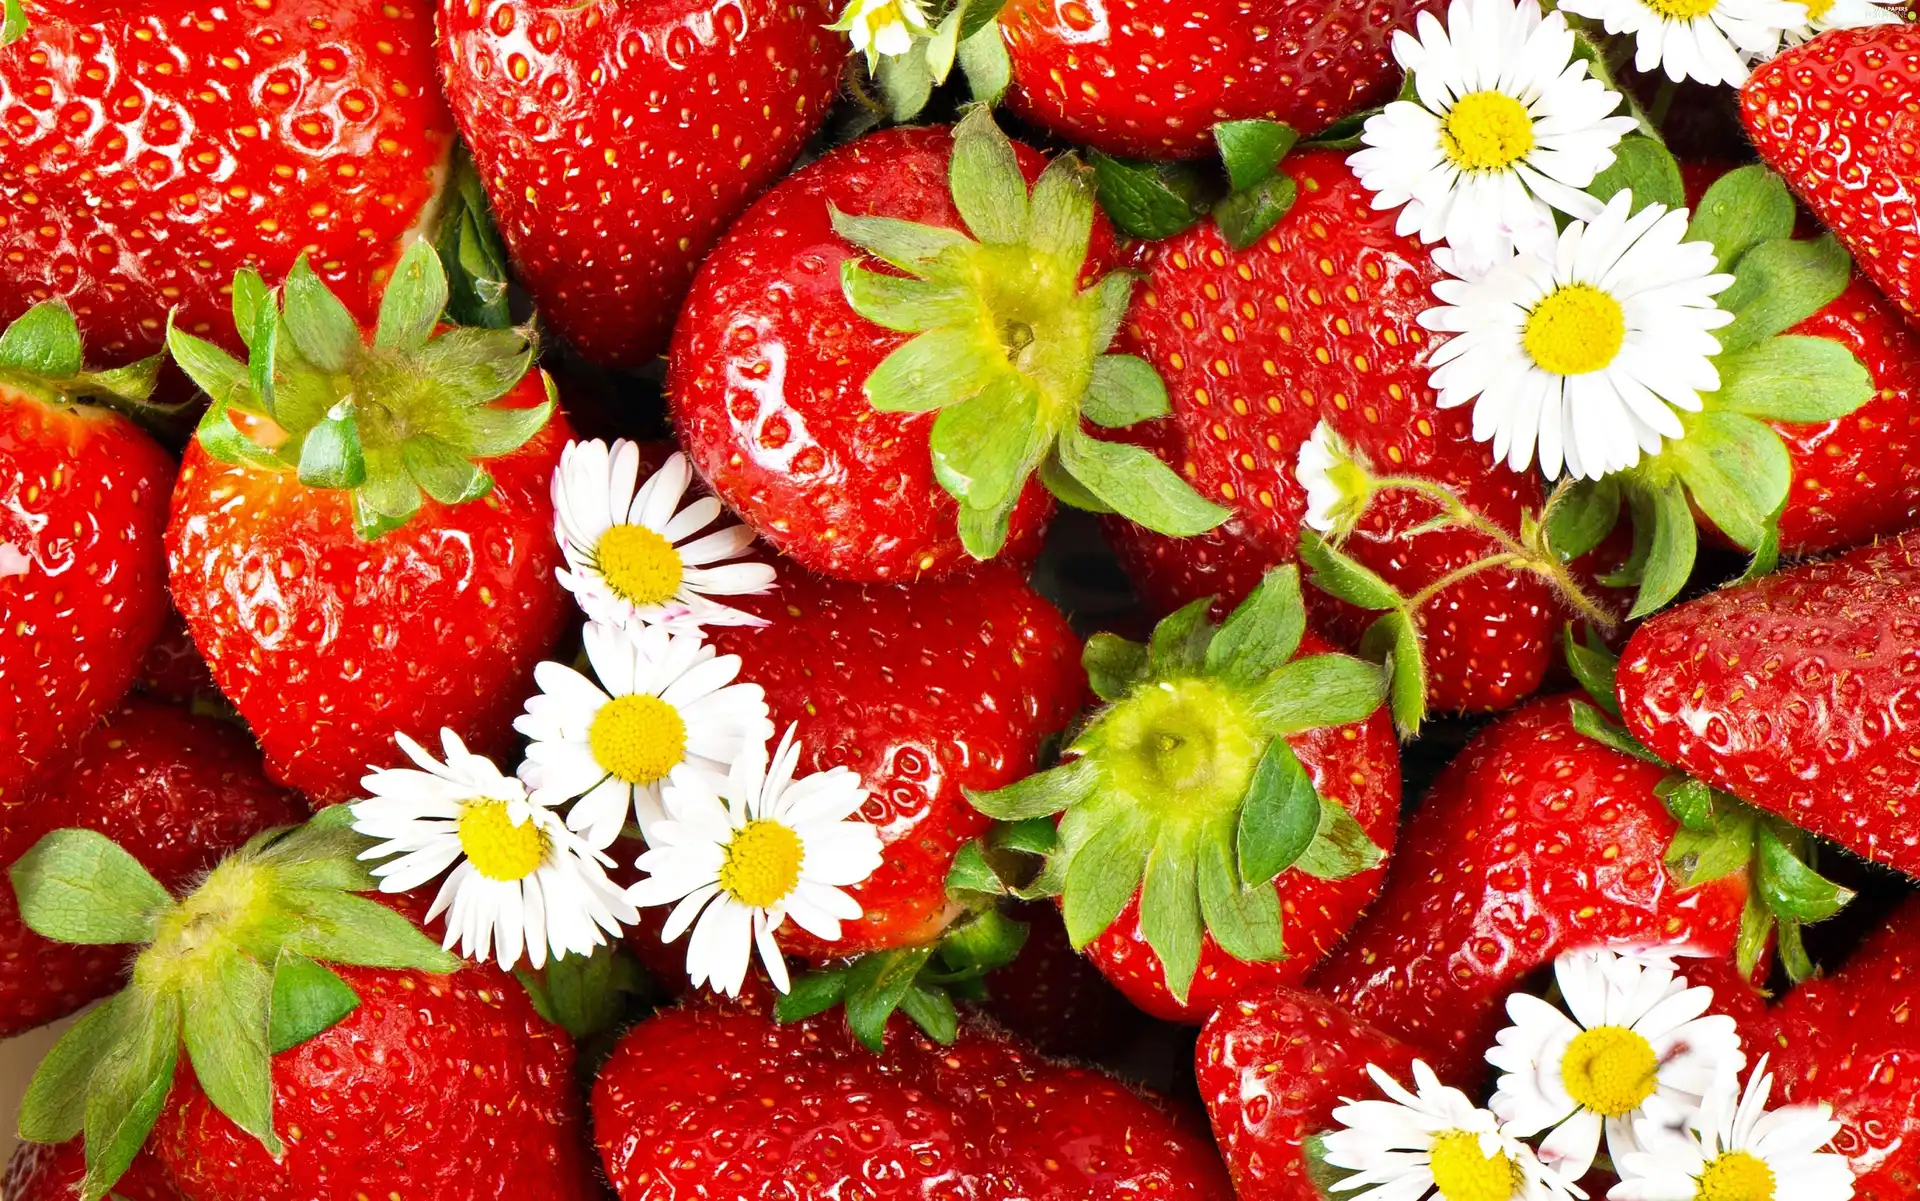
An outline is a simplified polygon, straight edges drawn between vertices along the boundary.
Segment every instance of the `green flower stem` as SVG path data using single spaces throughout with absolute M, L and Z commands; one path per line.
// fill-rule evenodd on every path
M 1484 571 L 1503 566 L 1524 566 L 1526 561 L 1521 555 L 1503 553 L 1486 557 L 1454 570 L 1423 588 L 1407 600 L 1407 608 L 1410 613 L 1416 612 L 1441 592 L 1461 581 Z

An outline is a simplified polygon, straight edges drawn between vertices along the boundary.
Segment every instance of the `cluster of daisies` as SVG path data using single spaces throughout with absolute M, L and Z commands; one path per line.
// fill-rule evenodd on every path
M 1710 1014 L 1712 989 L 1689 985 L 1666 954 L 1595 950 L 1564 954 L 1554 967 L 1561 1006 L 1528 994 L 1514 994 L 1506 1005 L 1511 1022 L 1486 1057 L 1499 1074 L 1494 1095 L 1483 1109 L 1416 1060 L 1411 1090 L 1374 1064 L 1367 1070 L 1387 1099 L 1349 1100 L 1332 1114 L 1338 1127 L 1323 1137 L 1327 1165 L 1348 1173 L 1332 1186 L 1333 1195 L 1363 1201 L 1561 1201 L 1588 1196 L 1578 1184 L 1604 1155 L 1619 1181 L 1607 1193 L 1608 1201 L 1842 1201 L 1853 1196 L 1853 1176 L 1844 1157 L 1825 1149 L 1840 1128 L 1826 1106 L 1768 1108 L 1773 1082 L 1764 1058 L 1739 1082 L 1747 1063 L 1733 1018 Z
M 844 768 L 799 776 L 800 748 L 790 727 L 777 744 L 762 688 L 740 680 L 742 661 L 707 644 L 707 627 L 765 624 L 725 600 L 771 589 L 774 569 L 749 558 L 752 532 L 735 522 L 718 526 L 722 503 L 707 496 L 684 504 L 692 473 L 684 454 L 674 454 L 642 483 L 642 448 L 625 441 L 570 443 L 551 481 L 556 535 L 566 566 L 558 576 L 584 612 L 583 670 L 553 661 L 536 666 L 537 688 L 514 726 L 529 742 L 516 775 L 469 751 L 451 729 L 442 732 L 441 758 L 402 734 L 396 740 L 416 767 L 374 771 L 361 782 L 368 797 L 352 806 L 355 830 L 377 841 L 362 857 L 382 861 L 373 871 L 385 892 L 408 892 L 441 880 L 429 917 L 446 916 L 446 945 L 475 960 L 496 959 L 502 968 L 594 952 L 654 906 L 673 906 L 662 933 L 669 943 L 689 931 L 688 970 L 694 984 L 737 995 L 756 949 L 777 988 L 790 984 L 774 935 L 787 920 L 824 941 L 836 941 L 861 908 L 845 889 L 866 879 L 881 863 L 880 835 L 855 815 L 867 798 L 858 775 Z M 609 852 L 623 836 L 642 844 L 638 882 L 622 889 L 607 873 L 618 865 Z

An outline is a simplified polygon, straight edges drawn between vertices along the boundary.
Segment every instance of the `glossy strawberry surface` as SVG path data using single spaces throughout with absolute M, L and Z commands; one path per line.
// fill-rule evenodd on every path
M 0 799 L 0 868 L 9 867 L 48 831 L 77 826 L 103 833 L 132 854 L 169 889 L 177 890 L 262 829 L 298 823 L 307 812 L 298 798 L 268 781 L 250 737 L 236 726 L 136 696 L 127 700 L 81 741 L 72 760 L 15 796 Z M 0 1038 L 72 1013 L 117 988 L 132 949 L 48 942 L 23 924 L 12 887 L 0 885 Z
M 1808 564 L 1701 597 L 1650 619 L 1627 644 L 1618 678 L 1622 713 L 1630 731 L 1657 754 L 1698 777 L 1869 859 L 1912 873 L 1920 872 L 1920 763 L 1912 732 L 1920 714 L 1920 695 L 1912 686 L 1920 671 L 1920 532 L 1912 532 L 1823 563 Z
M 1011 568 L 989 565 L 962 579 L 916 585 L 860 585 L 824 579 L 782 563 L 778 586 L 769 596 L 743 598 L 739 607 L 768 619 L 768 626 L 710 630 L 718 653 L 742 656 L 740 679 L 763 686 L 776 730 L 796 724 L 803 772 L 845 765 L 859 774 L 870 796 L 858 815 L 879 829 L 886 861 L 870 878 L 848 890 L 866 912 L 844 927 L 842 941 L 825 946 L 789 925 L 782 941 L 798 953 L 842 955 L 926 941 L 952 918 L 944 882 L 956 851 L 990 825 L 963 793 L 998 788 L 1034 771 L 1043 740 L 1064 728 L 1077 711 L 1084 688 L 1078 641 L 1062 617 Z
M 950 130 L 935 128 L 886 130 L 841 147 L 781 183 L 734 225 L 697 278 L 675 334 L 667 385 L 679 435 L 692 461 L 717 493 L 779 551 L 818 573 L 856 580 L 903 580 L 941 574 L 969 562 L 958 538 L 955 503 L 936 481 L 927 442 L 935 413 L 876 413 L 861 389 L 869 374 L 910 336 L 881 329 L 852 312 L 842 292 L 841 266 L 857 253 L 830 228 L 830 208 L 964 229 L 949 193 Z M 1031 482 L 1012 516 L 1005 558 L 1031 559 L 1053 500 Z M 1112 253 L 1112 230 L 1098 217 L 1087 274 L 1101 275 Z M 1044 166 L 1039 154 L 1021 149 L 1020 164 L 1031 180 Z
M 57 1145 L 22 1143 L 15 1150 L 0 1181 L 0 1197 L 8 1201 L 72 1201 L 85 1175 L 84 1147 L 79 1138 Z M 143 1153 L 135 1158 L 127 1173 L 114 1185 L 113 1194 L 126 1201 L 185 1201 L 153 1156 Z
M 272 0 L 240 6 L 196 2 L 137 5 L 58 0 L 35 4 L 31 34 L 0 52 L 0 127 L 7 131 L 0 159 L 0 323 L 44 299 L 66 298 L 102 361 L 124 362 L 159 349 L 170 309 L 183 329 L 233 345 L 225 290 L 238 268 L 252 264 L 276 284 L 300 254 L 363 318 L 371 316 L 380 281 L 433 204 L 454 132 L 434 71 L 432 11 L 426 0 Z
M 1653 790 L 1668 772 L 1586 738 L 1571 725 L 1568 696 L 1541 697 L 1486 729 L 1447 767 L 1406 827 L 1388 884 L 1369 915 L 1309 983 L 1356 1018 L 1403 1040 L 1446 1079 L 1465 1087 L 1485 1071 L 1481 1056 L 1504 1021 L 1504 997 L 1564 951 L 1600 945 L 1671 945 L 1717 958 L 1731 958 L 1747 892 L 1742 872 L 1685 891 L 1663 863 L 1677 825 Z
M 56 407 L 0 386 L 0 802 L 4 802 L 73 745 L 126 691 L 167 613 L 162 535 L 175 463 L 159 446 L 118 413 L 88 406 Z
M 780 177 L 826 116 L 847 48 L 841 36 L 825 30 L 836 14 L 827 0 L 675 0 L 557 5 L 528 0 L 440 0 L 441 55 L 448 94 L 518 269 L 545 318 L 587 357 L 606 364 L 637 365 L 662 352 L 694 270 L 722 232 L 760 191 Z
M 1408 28 L 1424 4 L 1402 0 L 1201 0 L 1171 8 L 1150 0 L 1012 0 L 1000 18 L 1014 70 L 1009 102 L 1016 112 L 1064 138 L 1123 156 L 1182 159 L 1208 150 L 1215 122 L 1258 118 L 1283 122 L 1310 136 L 1344 115 L 1389 98 L 1399 75 L 1388 42 L 1395 28 Z
M 450 508 L 429 500 L 404 528 L 368 543 L 354 532 L 350 494 L 305 488 L 293 475 L 213 461 L 197 441 L 189 447 L 174 494 L 167 540 L 173 598 L 217 682 L 259 739 L 273 775 L 324 805 L 354 798 L 368 767 L 400 764 L 395 731 L 434 744 L 442 727 L 452 728 L 478 753 L 502 754 L 512 743 L 511 722 L 533 690 L 531 670 L 558 640 L 573 609 L 553 574 L 562 562 L 553 536 L 549 478 L 569 431 L 558 416 L 523 448 L 487 463 L 495 484 L 483 499 Z M 542 395 L 537 374 L 522 382 L 507 403 L 531 403 Z

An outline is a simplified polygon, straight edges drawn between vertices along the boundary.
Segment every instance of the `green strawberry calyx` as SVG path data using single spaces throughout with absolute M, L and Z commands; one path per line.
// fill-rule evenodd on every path
M 128 1168 L 160 1116 L 179 1068 L 182 1049 L 203 1093 L 223 1114 L 278 1157 L 285 1149 L 274 1128 L 271 1057 L 325 1032 L 353 1011 L 360 998 L 326 963 L 450 973 L 463 961 L 442 950 L 395 910 L 356 895 L 378 887 L 357 856 L 369 844 L 347 828 L 348 808 L 342 805 L 298 828 L 267 831 L 217 866 L 194 892 L 176 899 L 124 849 L 93 830 L 65 829 L 46 834 L 9 872 L 24 924 L 45 938 L 85 946 L 139 945 L 126 988 L 81 1018 L 49 1051 L 22 1097 L 18 1132 L 30 1142 L 57 1143 L 85 1135 L 86 1174 L 79 1191 L 83 1201 L 99 1201 Z
M 85 368 L 83 339 L 72 311 L 61 300 L 36 304 L 0 333 L 0 389 L 25 394 L 43 403 L 63 407 L 91 401 L 121 412 L 147 428 L 164 430 L 179 410 L 153 403 L 152 399 L 163 357 L 157 354 L 120 368 L 96 371 Z
M 1385 856 L 1336 797 L 1323 794 L 1288 742 L 1287 736 L 1364 721 L 1381 706 L 1387 679 L 1379 665 L 1341 654 L 1297 655 L 1306 626 L 1298 569 L 1290 565 L 1275 570 L 1219 625 L 1208 619 L 1210 600 L 1197 601 L 1161 621 L 1147 646 L 1102 633 L 1088 643 L 1083 659 L 1094 691 L 1106 704 L 1067 746 L 1062 765 L 993 792 L 968 794 L 975 807 L 1002 821 L 1016 822 L 1059 814 L 1057 837 L 1045 866 L 1023 895 L 1060 895 L 1071 944 L 1082 949 L 1114 922 L 1137 891 L 1142 934 L 1162 963 L 1167 988 L 1184 1001 L 1207 933 L 1232 957 L 1256 963 L 1285 958 L 1277 879 L 1290 870 L 1321 878 L 1343 878 L 1377 867 Z
M 1145 448 L 1093 438 L 1081 423 L 1119 428 L 1168 413 L 1167 389 L 1153 368 L 1138 356 L 1108 353 L 1126 313 L 1135 279 L 1118 270 L 1081 287 L 1095 217 L 1087 170 L 1071 154 L 1052 161 L 1029 191 L 1011 144 L 983 107 L 975 107 L 955 128 L 950 173 L 953 200 L 971 235 L 949 228 L 833 211 L 833 227 L 842 237 L 899 273 L 885 273 L 850 258 L 841 269 L 844 292 L 854 312 L 884 328 L 918 335 L 888 356 L 864 382 L 865 395 L 876 410 L 900 413 L 935 412 L 928 439 L 935 476 L 959 505 L 959 533 L 968 553 L 979 560 L 996 556 L 1007 539 L 1010 513 L 1033 475 L 1067 505 L 1116 513 L 1164 534 L 1187 537 L 1214 528 L 1230 514 L 1207 500 Z
M 482 463 L 520 448 L 545 426 L 555 407 L 553 383 L 547 379 L 547 400 L 525 408 L 495 404 L 514 390 L 531 368 L 537 344 L 528 330 L 440 326 L 450 297 L 446 272 L 432 244 L 420 240 L 404 254 L 384 294 L 371 339 L 301 257 L 276 295 L 251 268 L 237 273 L 233 287 L 233 321 L 251 356 L 246 364 L 170 323 L 166 340 L 175 360 L 212 400 L 196 434 L 205 451 L 221 461 L 295 474 L 305 487 L 351 491 L 355 531 L 368 540 L 402 527 L 427 499 L 451 506 L 485 497 L 494 482 Z
M 1298 132 L 1284 123 L 1258 119 L 1217 122 L 1212 131 L 1222 171 L 1213 173 L 1191 163 L 1123 160 L 1095 151 L 1091 155 L 1101 206 L 1119 230 L 1139 239 L 1160 240 L 1179 234 L 1210 214 L 1226 244 L 1237 250 L 1249 249 L 1284 217 L 1297 199 L 1297 185 L 1279 166 L 1298 141 Z
M 1816 971 L 1803 945 L 1803 926 L 1833 916 L 1853 899 L 1854 893 L 1822 877 L 1814 867 L 1820 843 L 1801 830 L 1667 764 L 1621 726 L 1616 688 L 1617 658 L 1598 642 L 1580 643 L 1568 629 L 1565 640 L 1569 668 L 1594 702 L 1571 701 L 1573 726 L 1587 738 L 1671 772 L 1654 790 L 1678 824 L 1665 859 L 1668 871 L 1682 888 L 1691 888 L 1741 872 L 1747 873 L 1749 888 L 1737 943 L 1737 964 L 1742 973 L 1751 977 L 1772 939 L 1790 978 L 1797 983 Z

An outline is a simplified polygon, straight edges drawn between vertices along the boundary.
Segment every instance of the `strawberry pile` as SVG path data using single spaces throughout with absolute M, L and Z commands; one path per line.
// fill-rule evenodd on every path
M 1089 1201 L 1888 1201 L 1920 1195 L 1920 1035 L 1908 1020 L 1920 925 L 1920 29 L 1904 0 L 1296 0 L 477 0 L 3 0 L 0 36 L 0 1039 L 60 1024 L 25 1090 L 0 1201 Z

